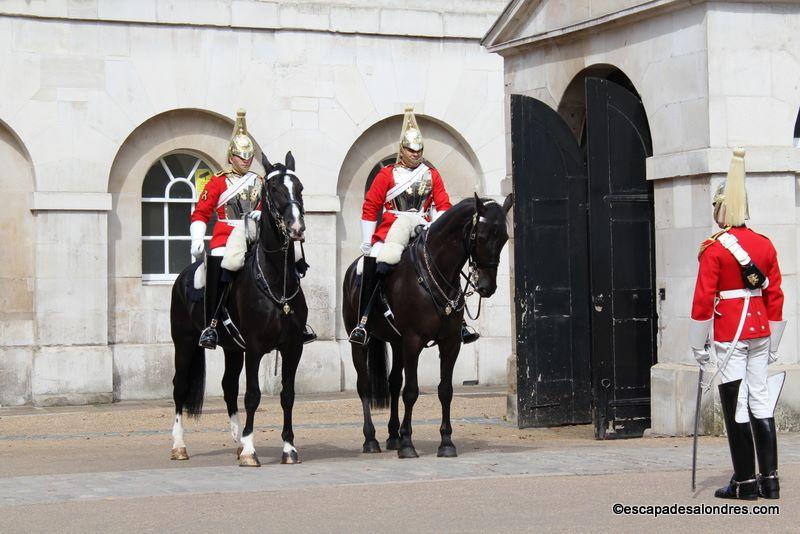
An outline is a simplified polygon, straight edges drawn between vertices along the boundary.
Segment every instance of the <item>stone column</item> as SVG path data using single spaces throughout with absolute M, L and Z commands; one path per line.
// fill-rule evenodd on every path
M 113 401 L 112 358 L 108 344 L 107 213 L 111 208 L 111 196 L 104 193 L 33 192 L 30 205 L 35 219 L 35 344 L 31 384 L 33 404 L 40 405 L 81 404 Z
M 342 371 L 338 344 L 335 339 L 336 309 L 336 298 L 340 282 L 337 278 L 336 217 L 340 209 L 339 197 L 333 195 L 304 195 L 306 231 L 306 241 L 304 245 L 307 260 L 311 267 L 301 283 L 309 310 L 308 322 L 318 335 L 318 340 L 305 346 L 296 379 L 296 392 L 301 393 L 339 392 L 342 388 Z

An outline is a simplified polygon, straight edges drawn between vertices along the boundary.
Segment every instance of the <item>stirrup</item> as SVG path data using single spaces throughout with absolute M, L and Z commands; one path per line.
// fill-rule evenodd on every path
M 476 341 L 480 338 L 480 334 L 476 331 L 467 325 L 462 323 L 460 332 L 462 344 L 468 344 L 472 343 Z
M 312 342 L 317 339 L 317 335 L 313 329 L 310 325 L 306 324 L 301 336 L 303 344 L 307 344 Z
M 212 350 L 217 348 L 218 340 L 218 335 L 216 329 L 216 325 L 217 321 L 212 319 L 211 325 L 204 329 L 201 333 L 199 340 L 198 345 L 206 349 Z
M 366 329 L 362 324 L 357 325 L 349 335 L 349 341 L 354 344 L 363 346 L 367 344 L 369 338 L 368 333 Z

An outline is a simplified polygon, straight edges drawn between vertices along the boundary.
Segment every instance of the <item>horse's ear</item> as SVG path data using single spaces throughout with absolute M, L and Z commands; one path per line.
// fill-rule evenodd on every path
M 505 213 L 507 214 L 513 205 L 514 201 L 513 200 L 513 193 L 510 193 L 505 199 L 502 207 Z
M 261 160 L 265 171 L 265 175 L 269 174 L 273 169 L 273 165 L 271 163 L 268 159 L 265 153 L 262 150 Z
M 476 192 L 474 195 L 476 212 L 479 214 L 483 214 L 485 210 L 485 207 L 482 201 Z
M 285 161 L 285 165 L 288 170 L 294 171 L 295 169 L 295 160 L 291 152 L 292 151 L 288 151 L 286 155 Z

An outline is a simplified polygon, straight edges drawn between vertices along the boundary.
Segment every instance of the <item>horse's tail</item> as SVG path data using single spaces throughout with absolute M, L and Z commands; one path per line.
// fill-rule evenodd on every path
M 374 408 L 387 408 L 389 405 L 390 395 L 388 377 L 388 362 L 386 346 L 385 342 L 373 336 L 369 341 L 366 347 L 366 356 L 368 373 L 370 385 L 370 406 Z
M 185 404 L 185 409 L 189 417 L 199 417 L 202 413 L 204 397 L 206 368 L 205 355 L 204 349 L 200 346 L 196 346 L 193 351 L 192 358 L 189 366 L 188 375 L 188 389 Z

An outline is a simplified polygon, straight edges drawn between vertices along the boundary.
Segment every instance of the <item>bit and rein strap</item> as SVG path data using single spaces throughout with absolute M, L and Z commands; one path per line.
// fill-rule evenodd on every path
M 499 265 L 499 261 L 482 262 L 477 257 L 477 226 L 479 222 L 487 222 L 486 218 L 478 215 L 477 209 L 471 219 L 469 226 L 465 226 L 464 234 L 468 241 L 466 246 L 467 260 L 469 267 L 467 275 L 461 269 L 459 275 L 464 278 L 465 282 L 462 288 L 457 280 L 456 285 L 451 284 L 442 273 L 432 258 L 428 245 L 429 228 L 424 229 L 419 244 L 422 249 L 422 262 L 419 261 L 419 256 L 415 246 L 410 247 L 412 262 L 415 268 L 419 282 L 426 290 L 430 296 L 440 317 L 448 316 L 454 312 L 465 310 L 470 319 L 475 320 L 480 316 L 482 299 L 479 294 L 478 309 L 474 317 L 467 305 L 467 298 L 474 294 L 475 284 L 478 269 L 489 268 L 495 268 Z M 446 291 L 437 281 L 437 275 L 447 287 Z M 426 277 L 420 267 L 420 263 L 424 264 Z M 453 291 L 457 292 L 454 298 L 448 297 Z M 486 204 L 497 202 L 491 200 L 487 200 Z M 432 283 L 432 288 L 430 283 L 426 283 L 426 278 Z M 433 292 L 435 288 L 438 296 Z

